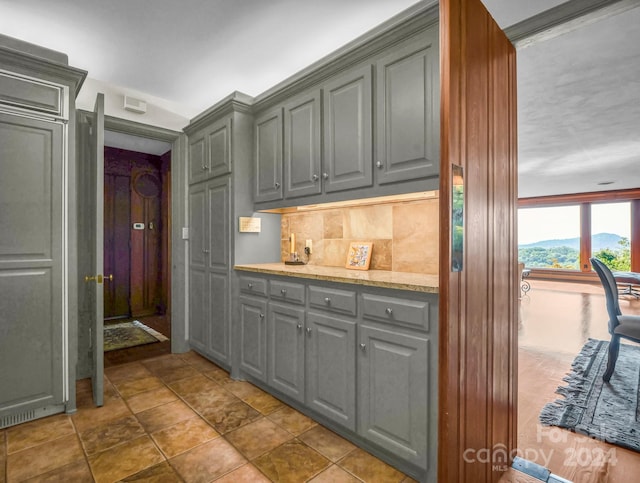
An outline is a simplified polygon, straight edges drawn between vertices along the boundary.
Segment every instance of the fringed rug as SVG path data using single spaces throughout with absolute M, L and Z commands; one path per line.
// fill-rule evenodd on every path
M 104 327 L 104 352 L 142 345 L 168 340 L 169 339 L 160 333 L 136 320 L 132 321 L 106 325 Z
M 540 415 L 540 422 L 545 425 L 553 425 L 640 452 L 639 392 L 640 378 L 640 347 L 621 343 L 619 355 L 613 375 L 608 384 L 601 380 L 607 365 L 609 342 L 589 339 L 572 364 L 572 370 L 564 379 L 569 385 L 560 387 L 555 391 L 564 397 L 546 405 Z

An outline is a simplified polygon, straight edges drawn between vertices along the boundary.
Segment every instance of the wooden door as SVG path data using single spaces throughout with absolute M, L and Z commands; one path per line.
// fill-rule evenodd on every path
M 135 317 L 155 314 L 160 304 L 161 272 L 162 253 L 161 249 L 163 224 L 161 216 L 162 183 L 159 170 L 133 167 L 131 174 L 131 234 L 130 238 L 131 250 L 130 296 L 131 304 L 131 314 Z
M 63 411 L 65 378 L 64 363 L 66 357 L 63 342 L 67 337 L 63 329 L 63 301 L 64 263 L 63 256 L 64 130 L 63 123 L 0 112 L 0 369 L 0 428 L 57 412 Z
M 440 5 L 441 39 L 440 281 L 439 288 L 440 301 L 438 482 L 480 482 L 497 481 L 510 463 L 509 455 L 516 446 L 517 312 L 518 286 L 516 224 L 517 176 L 516 79 L 515 49 L 487 12 L 480 0 L 441 0 Z M 462 271 L 452 271 L 452 203 L 453 164 L 463 168 L 464 232 Z
M 130 188 L 131 184 L 130 173 L 110 172 L 107 166 L 104 179 L 104 266 L 105 279 L 104 288 L 104 319 L 123 317 L 128 317 L 131 313 L 129 301 L 130 291 L 130 239 L 131 223 Z

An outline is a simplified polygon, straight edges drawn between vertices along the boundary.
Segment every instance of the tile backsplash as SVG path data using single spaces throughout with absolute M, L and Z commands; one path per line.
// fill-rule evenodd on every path
M 288 259 L 290 248 L 289 238 L 291 233 L 295 234 L 295 248 L 302 260 L 307 261 L 304 249 L 306 239 L 312 239 L 313 251 L 308 260 L 308 264 L 344 267 L 350 242 L 369 241 L 373 243 L 372 257 L 370 269 L 432 274 L 438 274 L 439 224 L 438 198 L 425 200 L 302 212 L 283 214 L 281 220 L 281 261 Z

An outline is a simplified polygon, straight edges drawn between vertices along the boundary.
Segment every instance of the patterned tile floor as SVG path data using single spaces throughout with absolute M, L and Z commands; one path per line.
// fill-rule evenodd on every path
M 89 380 L 78 381 L 78 412 L 73 415 L 58 415 L 0 430 L 0 483 L 29 482 L 92 482 L 104 483 L 120 481 L 179 482 L 315 482 L 409 482 L 413 480 L 249 383 L 231 380 L 226 372 L 195 353 L 171 354 L 107 368 L 105 372 L 105 406 L 94 408 Z

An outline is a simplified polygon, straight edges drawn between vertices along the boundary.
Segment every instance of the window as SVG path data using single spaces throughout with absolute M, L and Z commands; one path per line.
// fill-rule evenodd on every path
M 591 251 L 593 255 L 602 261 L 613 270 L 626 271 L 631 271 L 631 202 L 626 202 L 591 204 Z
M 547 268 L 579 270 L 580 264 L 580 206 L 575 204 L 570 206 L 555 206 L 524 208 L 518 209 L 518 244 L 519 260 L 525 263 L 526 268 Z

